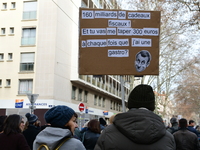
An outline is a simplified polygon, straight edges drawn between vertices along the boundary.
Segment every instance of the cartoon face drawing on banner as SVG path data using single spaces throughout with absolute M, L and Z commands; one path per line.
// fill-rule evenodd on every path
M 145 70 L 150 64 L 151 59 L 151 55 L 149 51 L 145 50 L 141 50 L 143 51 L 139 51 L 136 55 L 135 63 L 135 67 L 137 72 L 141 72 Z

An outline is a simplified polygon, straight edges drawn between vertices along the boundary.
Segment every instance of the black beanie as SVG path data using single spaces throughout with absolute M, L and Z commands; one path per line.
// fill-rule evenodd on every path
M 128 107 L 129 109 L 134 108 L 138 108 L 143 107 L 148 109 L 152 111 L 154 111 L 155 107 L 155 97 L 152 87 L 148 85 L 143 84 L 139 84 L 141 85 L 136 86 L 131 92 L 128 99 Z

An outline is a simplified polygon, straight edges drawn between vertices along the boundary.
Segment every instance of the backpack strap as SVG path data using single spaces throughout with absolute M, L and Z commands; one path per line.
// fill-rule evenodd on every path
M 67 138 L 62 139 L 58 144 L 55 149 L 55 150 L 59 150 L 59 149 L 66 141 L 70 139 L 70 137 L 65 137 Z
M 43 146 L 46 150 L 50 150 L 48 146 L 45 144 L 43 144 L 39 146 L 37 150 L 41 150 Z

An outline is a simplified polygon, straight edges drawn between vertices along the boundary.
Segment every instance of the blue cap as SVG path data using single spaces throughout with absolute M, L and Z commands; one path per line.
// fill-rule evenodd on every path
M 71 108 L 67 106 L 63 105 L 59 105 L 57 106 L 56 106 L 50 109 L 46 112 L 44 117 L 45 117 L 46 122 L 51 124 L 51 126 L 56 127 L 61 127 L 61 128 L 65 127 L 66 123 L 68 123 L 72 117 L 75 113 L 75 111 Z

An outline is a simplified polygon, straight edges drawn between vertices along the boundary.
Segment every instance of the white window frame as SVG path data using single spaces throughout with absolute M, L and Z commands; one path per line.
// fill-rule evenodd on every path
M 16 7 L 16 2 L 11 2 L 11 9 L 15 9 Z
M 10 34 L 14 34 L 14 27 L 10 27 Z
M 1 28 L 1 35 L 5 35 L 6 33 L 6 28 Z
M 6 10 L 7 8 L 7 3 L 3 3 L 2 5 L 2 9 Z
M 31 94 L 32 94 L 33 88 L 33 79 L 19 79 L 19 89 L 18 94 L 19 94 L 23 95 L 28 93 Z
M 9 86 L 11 86 L 11 79 L 6 79 L 6 84 L 7 88 Z
M 13 58 L 13 53 L 8 53 L 8 60 L 12 60 Z
M 4 53 L 0 53 L 0 61 L 4 60 Z
M 35 53 L 33 52 L 31 53 L 21 53 L 20 69 L 20 71 L 23 71 L 21 72 L 26 71 L 34 71 L 34 67 L 35 57 Z M 25 65 L 26 69 L 23 69 L 23 65 L 22 67 L 23 64 L 27 65 L 26 66 Z M 28 69 L 28 68 L 32 68 L 32 69 Z M 32 64 L 32 67 L 31 66 Z

